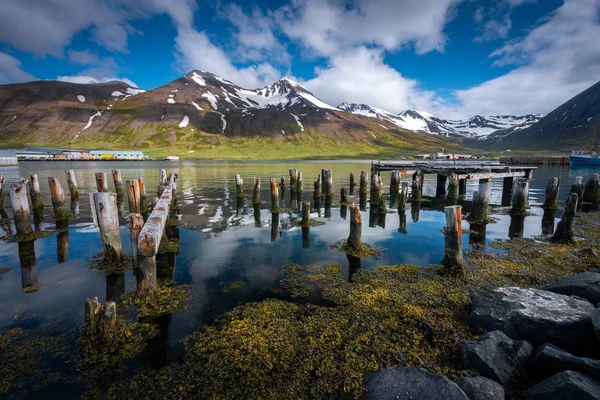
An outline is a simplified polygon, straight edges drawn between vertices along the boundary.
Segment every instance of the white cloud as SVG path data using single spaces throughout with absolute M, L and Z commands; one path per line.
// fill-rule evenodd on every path
M 67 82 L 82 84 L 87 84 L 104 83 L 112 81 L 121 81 L 133 87 L 138 87 L 134 82 L 126 78 L 110 77 L 104 77 L 98 78 L 93 76 L 79 75 L 75 75 L 73 76 L 58 76 L 56 80 L 60 81 Z
M 26 72 L 21 69 L 21 62 L 15 58 L 3 52 L 0 52 L 0 84 L 4 84 L 18 82 L 32 81 L 37 80 L 34 76 Z
M 488 41 L 498 39 L 505 39 L 507 38 L 512 27 L 512 21 L 510 17 L 510 14 L 506 14 L 501 20 L 493 20 L 487 21 L 484 25 L 482 34 L 478 36 L 473 40 L 477 41 Z
M 68 51 L 68 56 L 69 62 L 73 64 L 86 65 L 97 63 L 99 60 L 97 56 L 89 50 L 85 50 L 79 51 L 72 49 Z

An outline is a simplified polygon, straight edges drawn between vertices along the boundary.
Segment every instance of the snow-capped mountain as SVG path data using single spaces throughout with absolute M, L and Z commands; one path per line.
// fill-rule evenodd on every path
M 419 131 L 447 136 L 457 136 L 483 139 L 492 133 L 501 130 L 508 130 L 513 131 L 526 128 L 537 122 L 544 115 L 534 115 L 530 114 L 519 116 L 502 115 L 485 117 L 481 116 L 476 116 L 466 120 L 447 120 L 436 117 L 429 113 L 422 111 L 406 110 L 396 114 L 364 104 L 343 103 L 337 108 L 356 114 L 363 115 L 391 122 L 401 128 L 417 132 Z

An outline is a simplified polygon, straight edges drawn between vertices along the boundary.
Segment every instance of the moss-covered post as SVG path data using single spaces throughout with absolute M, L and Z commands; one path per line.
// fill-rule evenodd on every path
M 569 193 L 573 193 L 577 194 L 578 198 L 577 211 L 581 211 L 582 207 L 584 191 L 585 187 L 583 183 L 582 184 L 583 177 L 579 176 L 577 176 L 574 183 L 572 184 L 571 189 Z
M 5 177 L 2 175 L 0 175 L 0 209 L 1 211 L 4 207 L 5 187 Z
M 303 174 L 302 172 L 298 172 L 297 179 L 297 184 L 296 189 L 297 193 L 298 193 L 302 192 L 303 188 Z
M 595 204 L 600 202 L 600 174 L 592 174 L 589 178 L 585 186 L 584 193 L 584 202 Z
M 295 192 L 297 189 L 297 177 L 298 173 L 297 169 L 289 169 L 289 178 L 290 188 L 291 192 Z
M 347 188 L 343 187 L 340 190 L 340 203 L 348 203 L 348 199 L 346 189 Z
M 409 187 L 408 182 L 402 182 L 399 194 L 398 203 L 398 210 L 403 212 L 404 211 L 405 211 L 408 198 Z
M 543 235 L 552 235 L 554 232 L 554 227 L 555 219 L 557 211 L 556 209 L 544 209 L 541 225 L 541 230 Z
M 459 181 L 458 177 L 455 173 L 451 173 L 448 180 L 448 189 L 447 198 L 450 199 L 455 200 L 458 198 L 459 186 Z
M 236 174 L 235 176 L 235 180 L 236 188 L 237 198 L 242 198 L 244 197 L 243 184 L 243 179 L 242 179 L 240 174 Z
M 502 196 L 501 205 L 504 206 L 509 206 L 511 201 L 513 191 L 514 183 L 514 177 L 505 177 L 503 180 L 503 185 Z
M 141 213 L 141 197 L 139 185 L 139 180 L 128 180 L 126 182 L 128 190 L 129 212 L 132 213 Z
M 117 209 L 117 196 L 111 193 L 100 192 L 94 194 L 94 201 L 100 234 L 104 249 L 105 257 L 113 261 L 120 261 L 123 257 L 123 253 L 120 236 L 119 227 L 119 221 Z
M 362 217 L 361 213 L 359 209 L 355 203 L 351 203 L 349 206 L 350 214 L 350 232 L 346 242 L 346 246 L 350 249 L 355 250 L 362 248 Z
M 459 196 L 464 196 L 466 195 L 467 187 L 467 179 L 465 178 L 461 179 L 459 179 Z
M 27 235 L 33 232 L 29 219 L 30 217 L 30 209 L 27 197 L 27 192 L 26 187 L 20 183 L 11 185 L 10 196 L 14 217 L 16 231 L 18 235 Z
M 138 213 L 132 212 L 129 215 L 128 227 L 130 231 L 130 241 L 132 249 L 132 255 L 134 272 L 138 267 L 138 245 L 139 235 L 144 225 L 144 221 L 142 215 Z
M 43 208 L 43 205 L 41 197 L 41 192 L 37 174 L 31 174 L 29 180 L 29 185 L 31 201 L 32 208 L 35 209 Z
M 557 242 L 564 243 L 572 243 L 574 236 L 574 226 L 578 201 L 578 197 L 576 193 L 571 193 L 565 205 L 564 212 L 562 219 L 558 223 L 556 231 L 553 236 L 552 240 Z
M 422 175 L 421 175 L 418 170 L 417 172 L 413 174 L 412 187 L 412 194 L 411 201 L 414 202 L 421 202 L 422 200 L 422 183 L 421 179 Z
M 444 211 L 446 223 L 444 231 L 445 240 L 444 257 L 441 263 L 449 272 L 455 272 L 464 266 L 462 250 L 462 207 L 457 205 L 450 206 L 444 207 Z
M 253 199 L 252 203 L 255 204 L 260 204 L 260 176 L 255 176 L 254 179 L 253 195 Z
M 542 208 L 552 210 L 556 210 L 558 207 L 558 198 L 560 183 L 560 177 L 551 177 L 548 181 L 545 192 L 545 201 Z
M 112 301 L 108 301 L 101 305 L 99 302 L 97 296 L 93 299 L 86 299 L 84 306 L 84 320 L 87 332 L 88 330 L 100 335 L 114 327 L 116 323 L 117 314 L 116 309 L 116 303 Z
M 420 217 L 420 213 L 421 203 L 419 202 L 412 202 L 411 205 L 411 217 L 414 223 L 416 223 L 419 221 Z
M 309 201 L 307 201 L 302 203 L 302 218 L 300 224 L 301 226 L 306 227 L 310 227 L 310 213 L 311 205 Z
M 77 182 L 74 170 L 70 169 L 72 170 L 65 170 L 65 171 L 67 182 L 71 197 L 76 199 L 79 197 L 79 193 L 78 189 Z
M 124 184 L 122 179 L 121 172 L 120 170 L 112 170 L 112 174 L 116 190 L 116 194 L 119 196 L 124 196 Z
M 354 174 L 355 173 L 351 172 L 349 174 L 349 188 L 350 194 L 353 194 L 355 186 L 355 179 Z
M 366 195 L 367 193 L 368 172 L 369 171 L 361 171 L 360 177 L 359 188 L 359 193 L 362 194 Z
M 510 239 L 518 238 L 522 238 L 524 233 L 524 221 L 526 217 L 523 215 L 511 215 L 511 220 L 510 222 L 508 235 Z
M 57 221 L 69 219 L 69 214 L 66 207 L 65 202 L 65 197 L 63 189 L 59 179 L 56 177 L 48 177 L 48 180 L 50 188 L 52 202 L 55 216 Z
M 317 178 L 314 183 L 314 197 L 319 197 L 321 196 L 322 186 L 322 176 L 320 173 L 317 177 Z
M 471 213 L 469 216 L 469 221 L 479 223 L 483 223 L 487 222 L 487 218 L 489 205 L 490 189 L 490 179 L 479 179 L 479 190 L 473 193 L 472 208 Z
M 271 202 L 271 212 L 274 213 L 279 213 L 280 208 L 279 197 L 279 189 L 276 182 L 275 178 L 271 178 L 270 182 Z
M 448 178 L 446 175 L 438 174 L 437 176 L 436 197 L 439 198 L 445 198 L 446 196 L 446 185 Z
M 528 201 L 529 195 L 529 179 L 522 177 L 518 177 L 515 181 L 511 203 L 512 205 L 510 212 L 511 215 L 520 216 L 525 216 L 527 212 Z
M 97 191 L 100 192 L 108 192 L 108 186 L 107 177 L 106 173 L 102 172 L 95 173 Z

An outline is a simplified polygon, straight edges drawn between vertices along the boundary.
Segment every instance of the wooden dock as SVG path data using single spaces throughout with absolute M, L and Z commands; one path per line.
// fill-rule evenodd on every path
M 537 167 L 529 166 L 506 165 L 498 162 L 445 162 L 407 161 L 399 162 L 389 161 L 383 162 L 379 161 L 371 163 L 371 174 L 379 174 L 383 171 L 398 171 L 404 174 L 413 174 L 419 172 L 419 175 L 434 174 L 448 177 L 452 174 L 456 174 L 459 179 L 485 179 L 506 178 L 525 177 L 530 179 Z

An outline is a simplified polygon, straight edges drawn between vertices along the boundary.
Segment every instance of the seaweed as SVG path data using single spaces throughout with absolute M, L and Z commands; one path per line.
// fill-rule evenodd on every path
M 105 252 L 101 252 L 93 256 L 88 269 L 94 271 L 99 275 L 104 275 L 119 274 L 123 273 L 132 269 L 132 257 L 127 255 L 123 254 L 121 260 L 115 260 L 106 256 Z
M 138 310 L 138 314 L 140 318 L 149 317 L 155 317 L 163 315 L 186 311 L 189 307 L 185 302 L 191 301 L 194 286 L 190 285 L 181 285 L 175 286 L 170 282 L 162 282 L 156 291 L 147 291 L 142 295 L 132 292 L 126 293 L 122 299 L 122 303 L 127 306 L 135 306 Z
M 373 256 L 381 256 L 384 254 L 382 252 L 383 248 L 370 245 L 371 244 L 362 243 L 357 247 L 351 247 L 347 245 L 346 238 L 331 245 L 331 247 L 339 251 L 347 254 L 354 257 L 359 258 L 367 258 Z

